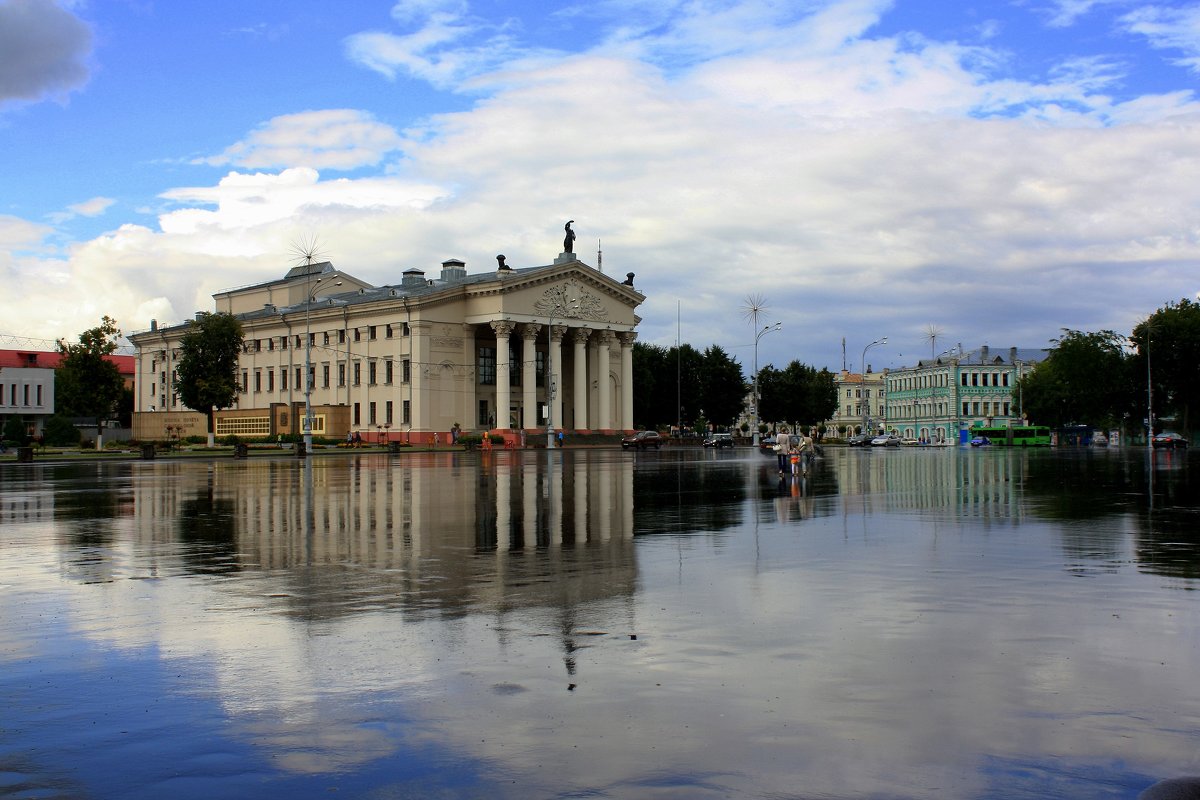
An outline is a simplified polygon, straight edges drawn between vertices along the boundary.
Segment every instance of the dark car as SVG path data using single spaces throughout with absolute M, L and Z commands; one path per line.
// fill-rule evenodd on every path
M 874 437 L 872 434 L 857 434 L 847 439 L 847 445 L 853 447 L 863 447 L 870 446 L 871 442 Z
M 658 449 L 663 445 L 663 439 L 656 430 L 644 430 L 622 439 L 621 445 L 623 449 L 630 449 L 632 448 L 643 449 L 651 447 Z
M 734 441 L 731 434 L 727 433 L 714 433 L 707 439 L 703 441 L 702 445 L 706 447 L 721 448 L 734 448 Z
M 1176 432 L 1163 432 L 1154 436 L 1152 440 L 1152 444 L 1154 448 L 1176 449 L 1187 449 L 1189 441 Z

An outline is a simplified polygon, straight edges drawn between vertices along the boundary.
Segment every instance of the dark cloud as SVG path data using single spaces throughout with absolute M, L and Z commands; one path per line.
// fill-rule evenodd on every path
M 86 84 L 89 74 L 86 62 L 92 50 L 93 36 L 89 25 L 52 0 L 0 0 L 0 104 L 15 102 L 35 102 L 51 96 L 63 95 Z

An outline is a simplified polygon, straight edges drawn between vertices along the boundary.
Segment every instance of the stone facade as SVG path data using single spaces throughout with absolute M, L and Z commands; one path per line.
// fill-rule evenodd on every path
M 456 423 L 462 431 L 545 432 L 548 426 L 575 432 L 632 430 L 632 352 L 639 318 L 634 311 L 645 297 L 633 288 L 632 273 L 621 283 L 563 252 L 551 265 L 497 270 L 469 276 L 462 261 L 444 261 L 439 278 L 427 280 L 422 270 L 408 269 L 398 285 L 373 286 L 325 262 L 297 267 L 278 280 L 214 294 L 215 310 L 240 317 L 246 344 L 238 369 L 241 388 L 235 407 L 218 412 L 216 434 L 252 437 L 302 433 L 308 375 L 316 436 L 343 438 L 348 434 L 416 443 L 447 440 Z M 150 329 L 128 336 L 137 349 L 134 435 L 141 440 L 170 435 L 202 435 L 206 429 L 203 416 L 182 406 L 174 389 L 174 364 L 187 323 L 162 328 L 153 322 Z

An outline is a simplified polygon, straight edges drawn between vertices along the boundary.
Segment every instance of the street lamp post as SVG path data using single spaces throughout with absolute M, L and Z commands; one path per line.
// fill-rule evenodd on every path
M 757 448 L 760 442 L 759 421 L 759 380 L 758 357 L 758 342 L 768 332 L 781 330 L 781 321 L 776 323 L 767 325 L 756 334 L 754 346 L 754 378 L 752 402 L 753 406 L 752 439 L 753 446 Z
M 871 347 L 884 344 L 889 340 L 885 336 L 866 345 L 863 350 L 862 357 L 860 361 L 861 373 L 861 381 L 860 388 L 863 396 L 860 398 L 863 402 L 863 433 L 867 433 L 867 428 L 870 423 L 870 407 L 865 378 L 865 357 L 867 352 Z

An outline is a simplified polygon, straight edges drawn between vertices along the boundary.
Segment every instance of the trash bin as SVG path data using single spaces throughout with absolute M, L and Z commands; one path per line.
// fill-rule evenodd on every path
M 295 452 L 298 457 L 303 458 L 307 455 L 306 449 L 306 445 L 304 441 L 299 441 L 295 443 Z
M 28 463 L 33 461 L 33 448 L 30 446 L 17 447 L 17 462 Z
M 141 447 L 141 458 L 144 460 L 153 460 L 156 455 L 156 450 L 155 445 L 151 443 L 152 444 L 143 444 Z
M 244 459 L 248 457 L 248 445 L 241 443 L 237 443 L 234 448 L 234 457 L 237 459 Z
M 397 441 L 389 441 L 388 444 L 389 454 L 399 454 L 401 451 L 401 442 Z

